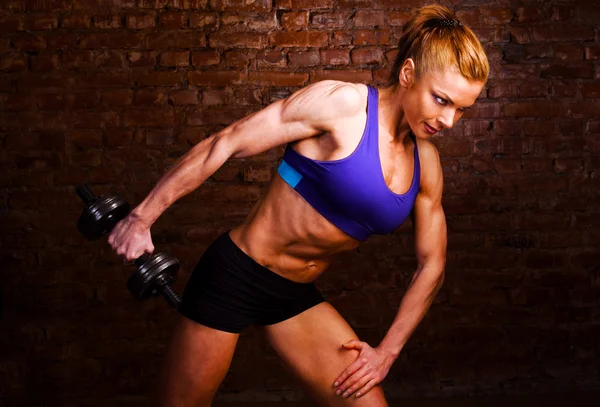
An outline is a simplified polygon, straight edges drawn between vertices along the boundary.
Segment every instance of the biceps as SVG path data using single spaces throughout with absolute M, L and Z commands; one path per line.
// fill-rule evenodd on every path
M 433 203 L 427 201 L 419 203 L 421 205 L 415 205 L 414 224 L 416 253 L 419 264 L 423 264 L 431 262 L 439 262 L 442 266 L 445 262 L 447 239 L 446 218 L 440 201 Z

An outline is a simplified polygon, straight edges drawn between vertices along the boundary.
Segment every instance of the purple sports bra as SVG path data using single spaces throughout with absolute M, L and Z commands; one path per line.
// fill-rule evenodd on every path
M 380 161 L 378 142 L 378 92 L 376 88 L 368 87 L 367 120 L 362 138 L 354 152 L 349 156 L 340 160 L 326 161 L 313 160 L 299 154 L 288 145 L 278 171 L 281 177 L 305 199 L 311 206 L 332 223 L 347 234 L 359 240 L 365 240 L 372 234 L 383 234 L 390 233 L 402 224 L 411 213 L 420 186 L 420 164 L 416 140 L 412 133 L 411 138 L 414 143 L 414 167 L 412 183 L 408 191 L 403 194 L 397 194 L 391 191 L 385 182 Z

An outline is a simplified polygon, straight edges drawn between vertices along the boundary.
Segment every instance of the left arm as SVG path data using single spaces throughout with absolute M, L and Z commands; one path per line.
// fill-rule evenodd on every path
M 445 215 L 442 206 L 443 177 L 440 162 L 435 147 L 431 146 L 435 155 L 435 166 L 433 160 L 428 160 L 424 167 L 436 170 L 425 173 L 422 182 L 422 189 L 417 197 L 412 218 L 413 222 L 416 255 L 418 262 L 418 266 L 406 293 L 402 300 L 396 318 L 379 346 L 397 358 L 403 347 L 422 319 L 433 301 L 443 282 L 446 257 L 447 235 Z
M 415 239 L 416 256 L 418 261 L 418 267 L 402 300 L 397 314 L 389 330 L 377 348 L 372 348 L 364 342 L 354 340 L 342 345 L 347 349 L 357 349 L 360 353 L 358 359 L 340 375 L 334 384 L 339 394 L 348 397 L 354 394 L 358 398 L 383 380 L 409 338 L 425 315 L 443 282 L 446 256 L 447 234 L 445 217 L 441 202 L 443 186 L 443 176 L 438 153 L 434 146 L 427 141 L 419 145 L 422 164 L 421 179 L 421 189 L 416 199 L 412 216 Z

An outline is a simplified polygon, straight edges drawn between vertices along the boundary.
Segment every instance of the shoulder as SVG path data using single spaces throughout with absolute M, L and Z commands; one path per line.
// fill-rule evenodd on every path
M 436 163 L 440 164 L 440 158 L 439 153 L 437 148 L 433 142 L 429 140 L 420 139 L 416 137 L 418 151 L 421 164 L 425 164 L 432 165 Z
M 330 99 L 338 104 L 339 108 L 351 114 L 356 113 L 363 109 L 364 109 L 368 93 L 366 85 L 337 81 L 329 80 L 327 81 L 323 81 L 323 86 L 327 86 L 329 88 L 328 95 Z
M 416 138 L 420 165 L 420 187 L 422 192 L 429 192 L 433 190 L 438 190 L 443 185 L 443 175 L 439 153 L 434 143 L 429 140 L 425 140 Z
M 324 80 L 309 85 L 295 93 L 285 100 L 283 108 L 288 110 L 295 111 L 299 109 L 310 112 L 321 119 L 334 118 L 338 119 L 356 114 L 363 110 L 366 103 L 367 89 L 364 85 L 332 80 Z

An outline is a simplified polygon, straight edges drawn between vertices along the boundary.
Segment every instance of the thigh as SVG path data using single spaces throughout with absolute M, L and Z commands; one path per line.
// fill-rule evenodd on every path
M 352 397 L 347 399 L 335 394 L 333 382 L 346 367 L 356 360 L 358 352 L 354 350 L 344 350 L 341 345 L 349 340 L 358 339 L 353 330 L 338 312 L 329 303 L 322 303 L 288 320 L 272 325 L 263 327 L 267 339 L 287 365 L 305 386 L 314 398 L 323 406 L 352 406 L 387 407 L 381 386 L 377 386 L 365 395 L 357 399 Z
M 161 375 L 161 380 L 158 391 L 158 406 L 163 407 L 208 407 L 229 368 L 239 335 L 232 333 L 221 331 L 201 325 L 182 316 L 178 316 L 179 320 L 168 347 Z

